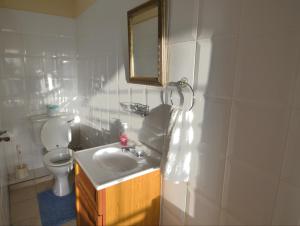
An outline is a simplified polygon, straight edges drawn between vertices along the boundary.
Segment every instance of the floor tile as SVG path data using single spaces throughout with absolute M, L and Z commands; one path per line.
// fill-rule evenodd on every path
M 13 223 L 13 225 L 11 226 L 41 226 L 42 224 L 40 218 L 41 217 L 33 217 L 35 218 L 30 218 L 25 220 L 21 220 L 21 221 Z
M 28 219 L 34 218 L 38 218 L 39 216 L 39 211 L 38 202 L 36 198 L 28 200 L 21 202 L 14 204 L 15 205 L 11 207 L 11 221 L 13 224 L 15 223 L 24 221 Z
M 10 189 L 10 204 L 11 222 L 12 226 L 42 226 L 41 222 L 37 197 L 38 193 L 48 190 L 52 188 L 54 183 L 54 179 L 46 181 L 40 183 L 26 184 L 26 186 L 15 186 Z M 63 226 L 76 226 L 76 220 L 72 220 L 62 225 Z

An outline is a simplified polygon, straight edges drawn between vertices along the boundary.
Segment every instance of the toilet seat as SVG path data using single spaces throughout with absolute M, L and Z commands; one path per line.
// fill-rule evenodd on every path
M 55 167 L 59 167 L 74 163 L 73 162 L 73 152 L 71 149 L 65 148 L 60 149 L 54 150 L 45 154 L 43 159 L 45 164 L 49 166 Z

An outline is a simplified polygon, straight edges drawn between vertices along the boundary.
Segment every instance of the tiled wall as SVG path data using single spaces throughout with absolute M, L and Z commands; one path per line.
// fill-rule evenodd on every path
M 293 0 L 244 0 L 223 0 L 186 1 L 172 0 L 171 17 L 170 71 L 172 76 L 177 73 L 190 75 L 197 92 L 197 104 L 194 111 L 194 145 L 195 151 L 192 178 L 187 187 L 187 201 L 185 219 L 177 224 L 198 225 L 272 225 L 299 224 L 300 197 L 298 167 L 297 160 L 299 156 L 299 106 L 297 102 L 299 94 L 300 36 L 300 19 L 299 14 L 300 2 Z M 184 204 L 183 200 L 176 201 L 172 195 L 169 202 Z M 181 192 L 183 188 L 172 186 L 175 194 Z M 171 214 L 173 220 L 177 215 Z M 195 62 L 191 59 L 195 56 Z
M 194 118 L 192 132 L 194 139 L 190 148 L 194 153 L 192 169 L 192 177 L 190 183 L 177 185 L 165 182 L 164 186 L 163 225 L 268 225 L 299 224 L 300 197 L 298 172 L 300 121 L 300 83 L 299 66 L 300 2 L 296 0 L 170 0 L 170 21 L 169 66 L 170 80 L 175 81 L 184 76 L 188 78 L 196 90 L 197 100 L 193 113 Z M 98 1 L 77 20 L 79 63 L 79 90 L 83 103 L 80 110 L 82 115 L 99 128 L 109 129 L 109 124 L 115 122 L 116 118 L 128 123 L 133 135 L 141 128 L 142 119 L 122 111 L 119 106 L 119 101 L 132 101 L 146 103 L 152 108 L 162 104 L 160 88 L 127 84 L 125 78 L 127 61 L 126 22 L 126 10 L 133 7 L 143 1 Z M 190 97 L 185 93 L 187 101 Z
M 14 145 L 19 144 L 23 153 L 24 162 L 28 164 L 30 168 L 37 168 L 43 166 L 40 149 L 32 140 L 31 125 L 28 116 L 31 115 L 45 112 L 45 104 L 52 103 L 56 103 L 67 108 L 77 93 L 76 54 L 75 25 L 75 21 L 71 19 L 34 13 L 4 9 L 0 9 L 0 105 L 3 123 L 2 128 L 9 130 L 12 133 Z M 16 161 L 15 152 L 15 147 L 10 148 L 8 160 L 10 173 L 12 173 Z
M 10 214 L 9 213 L 9 206 L 8 187 L 8 181 L 7 168 L 5 152 L 5 144 L 1 142 L 0 143 L 0 225 L 9 225 L 10 220 L 9 219 Z M 2 127 L 1 125 L 2 123 L 1 120 L 1 116 L 0 118 L 0 131 Z M 0 112 L 0 117 L 1 115 L 1 110 Z
M 120 123 L 128 123 L 131 138 L 137 138 L 137 132 L 141 127 L 143 118 L 123 111 L 120 107 L 119 102 L 127 102 L 132 101 L 155 106 L 160 104 L 158 89 L 150 87 L 129 84 L 126 82 L 125 73 L 127 65 L 127 46 L 126 42 L 127 30 L 127 19 L 126 14 L 128 10 L 140 4 L 144 0 L 122 1 L 113 0 L 111 1 L 98 1 L 77 19 L 78 68 L 78 87 L 81 118 L 86 119 L 95 127 L 102 131 L 103 143 L 117 141 L 119 135 L 118 130 L 122 126 Z M 152 96 L 153 100 L 149 100 L 148 96 Z

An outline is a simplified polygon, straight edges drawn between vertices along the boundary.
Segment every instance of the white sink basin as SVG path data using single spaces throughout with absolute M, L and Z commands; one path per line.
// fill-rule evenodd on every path
M 130 171 L 138 167 L 138 163 L 136 159 L 132 157 L 130 153 L 124 153 L 120 148 L 114 147 L 110 147 L 108 148 L 102 149 L 95 152 L 93 156 L 93 160 L 103 168 L 110 171 L 119 172 L 125 172 Z
M 115 143 L 93 148 L 75 152 L 74 155 L 76 161 L 81 167 L 92 183 L 97 190 L 104 189 L 108 187 L 122 182 L 145 174 L 151 172 L 155 170 L 159 170 L 160 166 L 160 155 L 144 146 L 141 147 L 144 152 L 143 158 L 138 157 L 134 154 L 126 151 L 123 153 L 118 143 Z

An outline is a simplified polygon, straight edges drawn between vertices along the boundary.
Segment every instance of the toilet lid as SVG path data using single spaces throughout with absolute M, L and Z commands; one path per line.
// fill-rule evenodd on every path
M 43 126 L 41 132 L 41 139 L 42 143 L 47 150 L 50 151 L 55 150 L 59 148 L 67 148 L 71 140 L 71 131 L 70 126 L 66 119 L 60 118 L 52 118 L 47 121 Z

